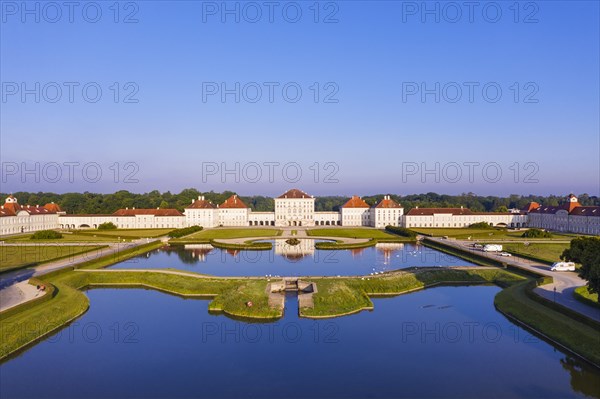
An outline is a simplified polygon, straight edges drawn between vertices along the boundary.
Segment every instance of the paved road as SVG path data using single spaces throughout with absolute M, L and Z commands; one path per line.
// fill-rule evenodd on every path
M 17 305 L 35 298 L 46 294 L 46 291 L 40 291 L 35 287 L 24 281 L 12 285 L 4 289 L 0 290 L 0 311 L 4 311 Z
M 580 278 L 576 272 L 554 272 L 550 271 L 550 266 L 514 255 L 510 257 L 502 257 L 496 254 L 483 252 L 484 251 L 470 247 L 473 242 L 457 240 L 428 237 L 426 239 L 469 251 L 488 258 L 501 261 L 509 265 L 517 267 L 540 274 L 553 277 L 554 283 L 538 287 L 534 291 L 541 296 L 571 309 L 588 317 L 600 322 L 600 309 L 585 304 L 576 300 L 573 295 L 575 288 L 586 285 L 586 281 Z

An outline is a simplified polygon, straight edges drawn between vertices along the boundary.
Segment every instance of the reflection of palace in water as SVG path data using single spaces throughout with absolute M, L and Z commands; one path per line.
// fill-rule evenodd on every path
M 403 243 L 376 243 L 375 249 L 383 253 L 383 260 L 386 265 L 390 263 L 393 254 L 398 251 L 401 251 L 405 248 Z
M 202 262 L 206 261 L 206 256 L 215 248 L 209 244 L 189 244 L 184 246 L 186 252 L 191 253 L 192 257 Z
M 274 243 L 274 248 L 275 254 L 285 257 L 289 259 L 299 259 L 306 256 L 310 255 L 314 255 L 315 251 L 315 239 L 299 239 L 299 244 L 295 245 L 291 245 L 287 243 L 285 239 L 276 239 Z

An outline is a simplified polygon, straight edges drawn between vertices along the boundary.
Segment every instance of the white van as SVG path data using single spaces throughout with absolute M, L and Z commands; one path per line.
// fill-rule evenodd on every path
M 503 249 L 502 245 L 492 244 L 487 244 L 483 247 L 483 251 L 488 252 L 502 252 L 503 250 Z
M 555 262 L 552 266 L 550 270 L 553 271 L 574 271 L 576 270 L 575 265 L 575 263 L 571 262 Z

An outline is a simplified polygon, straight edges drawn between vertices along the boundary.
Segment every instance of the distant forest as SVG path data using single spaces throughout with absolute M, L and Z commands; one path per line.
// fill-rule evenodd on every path
M 181 211 L 201 194 L 207 199 L 218 205 L 235 192 L 228 191 L 220 193 L 212 192 L 203 192 L 190 188 L 175 194 L 168 191 L 163 193 L 156 190 L 141 194 L 132 193 L 123 190 L 112 194 L 80 193 L 72 193 L 58 194 L 41 192 L 37 193 L 19 192 L 12 193 L 18 200 L 20 204 L 41 205 L 52 202 L 59 204 L 63 210 L 70 214 L 92 213 L 97 214 L 109 214 L 121 208 L 175 208 Z M 511 208 L 522 208 L 532 201 L 547 205 L 558 205 L 563 203 L 565 199 L 561 196 L 510 195 L 509 197 L 485 196 L 478 196 L 472 193 L 466 193 L 459 195 L 444 195 L 432 193 L 401 196 L 392 194 L 391 197 L 402 205 L 406 212 L 415 207 L 458 207 L 463 206 L 475 211 L 505 211 Z M 274 211 L 274 198 L 262 196 L 239 196 L 253 211 Z M 324 196 L 316 198 L 316 211 L 336 211 L 350 198 L 341 196 Z M 600 197 L 581 194 L 577 197 L 582 205 L 600 205 Z M 362 197 L 370 205 L 376 204 L 386 193 Z M 2 202 L 9 194 L 2 193 Z

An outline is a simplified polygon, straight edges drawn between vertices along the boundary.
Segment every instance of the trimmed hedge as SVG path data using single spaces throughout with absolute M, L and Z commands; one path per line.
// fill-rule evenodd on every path
M 552 234 L 546 231 L 539 229 L 538 229 L 533 228 L 528 230 L 522 234 L 522 237 L 527 238 L 552 238 L 553 236 Z
M 100 224 L 97 229 L 100 230 L 113 230 L 117 229 L 117 227 L 114 223 L 110 222 L 106 222 Z
M 178 229 L 172 231 L 167 235 L 171 238 L 178 238 L 203 230 L 203 226 L 192 226 L 184 228 Z
M 56 231 L 52 230 L 42 230 L 34 233 L 34 234 L 29 238 L 33 240 L 46 239 L 59 239 L 64 238 L 62 234 Z
M 391 233 L 405 237 L 411 238 L 413 239 L 417 237 L 417 233 L 409 229 L 402 227 L 398 227 L 390 225 L 386 226 L 385 230 Z

